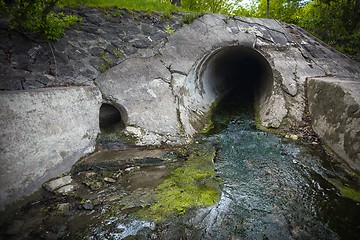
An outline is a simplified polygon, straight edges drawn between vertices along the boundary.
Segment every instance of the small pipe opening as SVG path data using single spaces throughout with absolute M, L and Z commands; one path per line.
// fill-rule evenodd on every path
M 100 108 L 99 117 L 99 123 L 101 132 L 106 132 L 106 133 L 110 132 L 119 131 L 125 129 L 125 125 L 126 119 L 118 108 L 111 104 L 107 103 L 103 103 Z

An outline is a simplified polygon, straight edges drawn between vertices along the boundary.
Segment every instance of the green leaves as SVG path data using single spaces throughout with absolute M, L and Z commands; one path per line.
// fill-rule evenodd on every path
M 41 22 L 41 24 L 39 30 L 43 33 L 43 37 L 49 40 L 59 40 L 60 36 L 64 33 L 67 28 L 75 24 L 76 23 L 81 21 L 81 18 L 78 17 L 73 15 L 69 15 L 65 16 L 62 12 L 57 14 L 53 12 L 51 12 L 48 16 L 47 14 L 45 21 Z
M 37 0 L 33 1 L 27 0 L 16 0 L 6 4 L 4 0 L 0 1 L 1 11 L 1 16 L 7 18 L 9 23 L 8 27 L 11 29 L 15 29 L 30 34 L 37 34 L 48 40 L 58 40 L 65 30 L 67 28 L 81 20 L 78 16 L 70 15 L 65 16 L 63 13 L 55 13 L 53 10 L 57 0 Z
M 301 18 L 298 23 L 300 25 L 310 32 L 324 41 L 335 47 L 340 51 L 355 56 L 360 57 L 360 3 L 357 8 L 356 2 L 360 0 L 344 0 L 334 1 L 314 0 L 308 3 L 302 10 L 301 14 Z

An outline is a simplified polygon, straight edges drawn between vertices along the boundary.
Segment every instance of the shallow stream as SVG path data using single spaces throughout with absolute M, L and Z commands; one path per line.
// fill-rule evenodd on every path
M 209 137 L 207 141 L 216 142 L 219 150 L 215 165 L 218 174 L 223 180 L 223 190 L 221 200 L 205 214 L 206 210 L 198 210 L 204 217 L 195 216 L 198 225 L 203 226 L 202 237 L 209 239 L 227 239 L 231 238 L 240 239 L 360 239 L 360 204 L 351 200 L 341 197 L 338 191 L 330 182 L 340 177 L 341 172 L 336 172 L 331 165 L 332 160 L 320 147 L 315 147 L 310 144 L 303 144 L 265 132 L 256 129 L 254 120 L 248 115 L 243 115 L 236 118 L 228 124 L 226 128 L 219 133 Z
M 110 233 L 109 239 L 118 239 L 135 234 L 136 238 L 185 239 L 360 239 L 360 204 L 347 198 L 342 197 L 339 191 L 333 184 L 340 181 L 345 182 L 352 182 L 351 176 L 336 167 L 336 161 L 327 155 L 323 149 L 310 143 L 303 143 L 256 129 L 255 122 L 251 114 L 243 113 L 233 118 L 226 117 L 230 122 L 217 129 L 217 133 L 199 137 L 199 144 L 210 143 L 218 149 L 214 165 L 217 177 L 222 179 L 221 199 L 213 206 L 205 208 L 196 208 L 188 210 L 185 214 L 173 217 L 162 223 L 154 223 L 150 221 L 140 221 L 132 217 L 121 220 L 114 218 L 106 222 L 107 227 L 97 226 L 91 233 L 93 239 L 102 238 Z
M 47 200 L 39 200 L 12 214 L 1 233 L 0 239 L 31 239 L 35 236 L 39 239 L 194 239 L 360 239 L 360 204 L 348 198 L 336 187 L 351 186 L 358 189 L 356 176 L 343 171 L 336 161 L 327 155 L 321 147 L 258 130 L 251 114 L 243 113 L 227 116 L 225 122 L 211 134 L 199 136 L 196 143 L 214 146 L 217 150 L 214 164 L 216 176 L 220 180 L 220 200 L 210 207 L 192 207 L 181 210 L 181 214 L 175 214 L 162 221 L 157 222 L 138 218 L 135 212 L 157 202 L 151 195 L 155 186 L 170 176 L 172 171 L 185 163 L 175 159 L 180 155 L 168 150 L 143 151 L 137 152 L 142 163 L 141 167 L 133 168 L 121 176 L 114 183 L 104 182 L 100 186 L 84 184 L 91 187 L 78 190 L 71 196 L 60 198 L 41 196 Z M 113 159 L 100 167 L 103 171 L 106 166 L 113 176 L 120 167 L 113 162 L 124 162 L 124 153 L 120 152 L 107 152 L 96 159 L 88 161 L 72 173 L 73 179 L 83 186 L 87 176 L 96 176 L 97 172 L 89 166 L 94 166 L 94 161 Z M 69 210 L 60 215 L 55 204 L 71 202 Z M 84 202 L 84 198 L 91 199 L 94 206 L 85 211 L 76 201 Z M 26 222 L 30 220 L 37 223 L 27 227 Z M 101 204 L 94 203 L 101 198 Z M 15 221 L 23 221 L 21 226 Z M 107 175 L 102 171 L 102 177 Z

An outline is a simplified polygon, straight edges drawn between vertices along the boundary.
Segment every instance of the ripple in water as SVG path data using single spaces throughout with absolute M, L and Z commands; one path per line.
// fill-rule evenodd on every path
M 209 137 L 208 140 L 214 142 L 218 145 L 219 151 L 215 165 L 218 176 L 223 179 L 223 193 L 220 201 L 214 207 L 199 210 L 190 222 L 202 230 L 201 238 L 212 239 L 352 239 L 360 239 L 360 209 L 359 204 L 347 199 L 340 197 L 336 190 L 326 179 L 332 174 L 322 166 L 321 151 L 309 146 L 299 144 L 272 134 L 256 130 L 254 120 L 249 116 L 243 115 L 230 123 L 226 128 L 219 133 Z

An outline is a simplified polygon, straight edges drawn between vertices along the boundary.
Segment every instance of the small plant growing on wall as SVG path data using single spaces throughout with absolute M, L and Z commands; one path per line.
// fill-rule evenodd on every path
M 170 35 L 174 34 L 175 30 L 173 29 L 168 25 L 167 24 L 165 31 Z
M 114 49 L 113 49 L 112 53 L 108 53 L 104 50 L 101 50 L 100 53 L 100 57 L 102 61 L 101 65 L 99 67 L 99 71 L 102 73 L 106 71 L 108 69 L 115 65 L 115 63 L 111 61 L 111 55 L 118 59 L 122 57 L 123 56 L 123 52 L 120 49 L 116 48 Z
M 102 62 L 99 68 L 99 71 L 103 73 L 106 69 L 110 68 L 112 64 L 111 63 L 110 59 L 109 58 L 106 54 L 104 50 L 101 50 L 100 54 L 100 58 L 103 60 L 103 64 Z
M 117 48 L 113 50 L 113 54 L 116 58 L 120 58 L 123 54 L 122 51 Z

